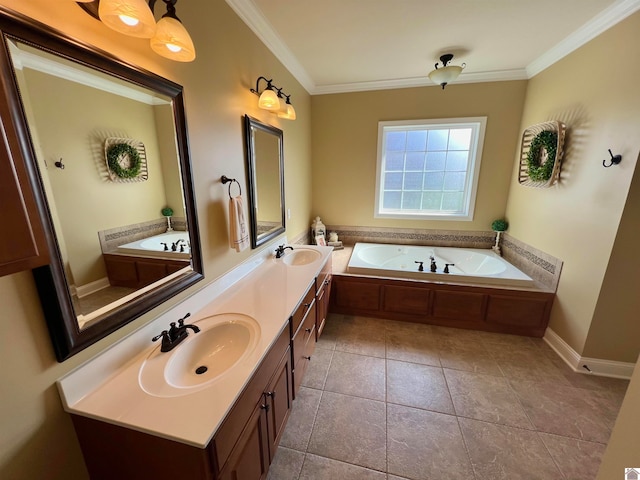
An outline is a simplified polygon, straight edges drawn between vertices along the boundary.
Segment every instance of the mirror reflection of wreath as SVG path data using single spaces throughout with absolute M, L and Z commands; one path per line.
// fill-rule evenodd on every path
M 128 179 L 135 178 L 139 175 L 141 168 L 141 158 L 136 148 L 126 143 L 117 143 L 110 146 L 107 150 L 107 162 L 110 170 L 119 177 Z
M 546 130 L 537 134 L 531 142 L 529 150 L 527 154 L 527 173 L 530 179 L 536 181 L 546 181 L 550 179 L 552 175 L 556 158 L 557 141 L 558 137 L 556 132 Z M 547 153 L 547 160 L 541 164 L 542 152 L 543 147 Z

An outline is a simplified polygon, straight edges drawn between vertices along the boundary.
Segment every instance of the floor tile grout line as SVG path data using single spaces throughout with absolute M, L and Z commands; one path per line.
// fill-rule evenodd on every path
M 477 480 L 478 476 L 475 465 L 471 456 L 467 442 L 463 431 L 460 422 L 460 417 L 455 416 L 456 420 L 456 424 L 457 424 L 467 457 L 470 466 L 475 480 Z
M 548 454 L 553 463 L 562 477 L 562 478 L 566 480 L 567 478 L 560 466 L 544 441 L 540 434 L 542 432 L 536 431 L 536 436 L 541 443 L 542 443 L 543 447 Z

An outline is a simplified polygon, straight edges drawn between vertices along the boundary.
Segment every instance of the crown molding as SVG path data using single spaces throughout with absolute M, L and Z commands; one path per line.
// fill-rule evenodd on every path
M 386 89 L 436 86 L 426 77 L 403 78 L 376 81 L 323 85 L 316 85 L 308 73 L 251 0 L 226 0 L 226 2 L 311 95 L 343 93 Z M 618 0 L 584 25 L 522 69 L 486 72 L 462 73 L 456 80 L 455 84 L 518 80 L 525 80 L 531 78 L 640 9 L 640 0 Z
M 619 0 L 607 8 L 580 28 L 572 33 L 563 40 L 528 65 L 526 69 L 528 77 L 531 78 L 536 75 L 610 28 L 626 18 L 640 9 L 640 0 Z
M 106 75 L 96 74 L 84 68 L 77 68 L 70 63 L 61 59 L 55 59 L 48 56 L 40 55 L 29 50 L 20 49 L 14 42 L 10 41 L 8 43 L 14 68 L 21 70 L 25 68 L 42 72 L 72 82 L 100 90 L 149 105 L 162 105 L 171 103 L 164 99 L 137 88 L 133 88 L 124 83 L 110 78 Z
M 359 82 L 316 86 L 312 94 L 315 95 L 343 93 L 390 89 L 432 86 L 440 88 L 440 86 L 434 83 L 426 76 L 400 79 L 395 79 L 367 82 Z M 487 72 L 463 73 L 455 80 L 455 84 L 520 80 L 524 80 L 528 79 L 525 69 L 514 69 L 501 71 Z
M 308 93 L 312 94 L 315 88 L 315 84 L 307 72 L 259 10 L 251 0 L 226 0 L 226 2 L 242 20 L 257 36 L 298 81 Z

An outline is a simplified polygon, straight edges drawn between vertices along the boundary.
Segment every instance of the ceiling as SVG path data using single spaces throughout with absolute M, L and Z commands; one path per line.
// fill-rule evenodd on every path
M 640 0 L 313 0 L 225 0 L 298 80 L 310 94 L 319 94 L 429 85 L 434 85 L 427 77 L 442 53 L 454 53 L 452 64 L 467 63 L 456 83 L 525 79 L 530 78 L 618 22 L 640 9 Z

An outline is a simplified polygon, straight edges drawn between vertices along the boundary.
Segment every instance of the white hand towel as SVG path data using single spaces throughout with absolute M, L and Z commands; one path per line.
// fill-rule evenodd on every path
M 230 233 L 230 247 L 234 249 L 238 252 L 241 252 L 249 246 L 249 235 L 244 213 L 242 197 L 239 195 L 230 199 L 229 204 L 229 217 L 230 223 L 229 227 Z

